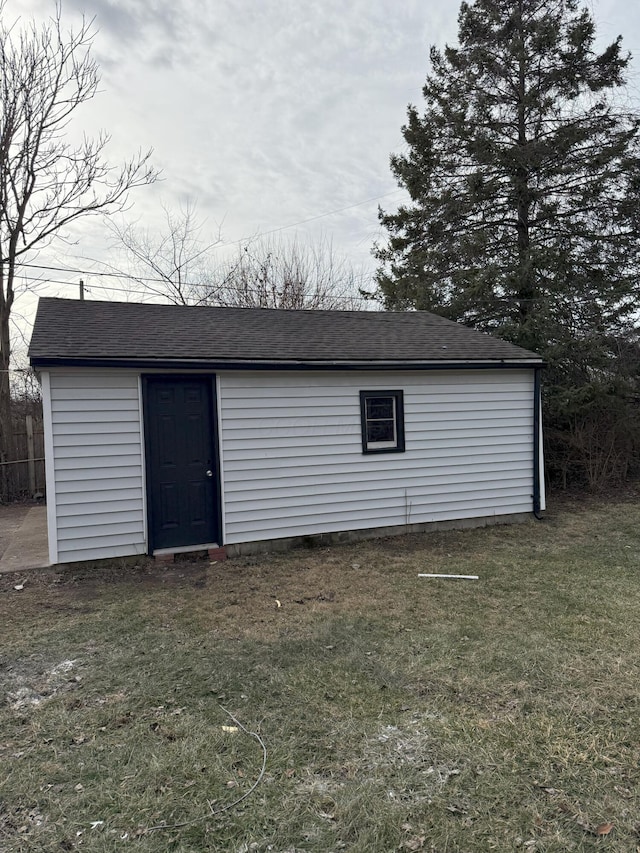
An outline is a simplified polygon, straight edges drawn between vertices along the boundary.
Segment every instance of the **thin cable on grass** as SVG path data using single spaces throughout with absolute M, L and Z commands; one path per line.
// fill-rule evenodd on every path
M 255 739 L 260 744 L 263 754 L 262 765 L 259 775 L 249 789 L 240 797 L 234 801 L 224 806 L 214 810 L 208 801 L 210 813 L 187 821 L 173 824 L 162 824 L 147 828 L 146 831 L 149 832 L 181 828 L 195 824 L 228 811 L 237 806 L 251 795 L 259 785 L 265 773 L 267 760 L 267 750 L 263 740 L 258 733 L 250 731 L 229 711 L 220 705 L 221 710 L 244 732 L 249 736 Z

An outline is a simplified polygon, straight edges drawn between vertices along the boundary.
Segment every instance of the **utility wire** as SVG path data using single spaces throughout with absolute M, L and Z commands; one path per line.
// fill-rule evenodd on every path
M 263 232 L 261 232 L 254 237 L 250 238 L 245 238 L 227 243 L 219 244 L 212 247 L 214 249 L 241 244 L 247 242 L 276 233 L 330 216 L 354 209 L 358 207 L 405 191 L 403 187 L 396 190 L 349 205 L 344 207 L 332 210 L 325 213 L 319 214 L 303 220 Z
M 107 277 L 130 280 L 130 281 L 169 284 L 176 286 L 170 277 L 146 277 L 123 272 L 110 272 L 86 270 L 76 268 L 30 263 L 24 263 L 19 266 L 58 272 L 67 272 L 72 274 L 86 276 Z M 214 289 L 215 285 L 203 282 L 187 282 L 180 282 L 181 287 Z M 362 281 L 371 277 L 372 273 L 361 273 L 352 277 L 352 281 Z M 228 288 L 235 291 L 236 287 L 229 285 L 222 285 L 217 289 Z M 34 281 L 41 280 L 36 278 L 29 278 L 23 274 L 20 275 L 27 280 Z M 46 282 L 51 279 L 42 279 Z
M 539 303 L 558 302 L 557 296 L 544 296 L 523 298 L 517 297 L 497 296 L 492 298 L 492 304 L 511 303 L 517 304 L 526 303 Z M 85 284 L 85 291 L 97 290 L 110 291 L 149 296 L 163 295 L 154 292 L 152 289 L 144 290 L 126 287 L 122 288 L 110 285 Z M 236 293 L 260 294 L 265 292 L 254 288 L 245 288 L 239 289 L 229 285 L 214 286 L 215 285 L 196 284 L 191 285 L 183 283 L 183 287 L 207 287 L 212 295 L 223 292 Z M 76 288 L 79 284 L 75 281 L 32 277 L 21 275 L 23 280 L 41 284 L 57 284 Z M 340 295 L 338 296 L 331 296 L 331 300 L 354 301 L 369 303 L 373 300 L 361 295 Z M 132 276 L 104 273 L 101 275 L 112 275 L 116 277 L 133 281 L 155 281 L 159 283 L 171 284 L 169 279 L 145 279 Z M 568 297 L 570 302 L 577 305 L 592 304 L 594 300 L 587 297 L 578 298 Z M 367 274 L 356 277 L 361 281 L 367 278 Z M 94 274 L 85 272 L 81 274 L 89 276 Z M 45 269 L 57 269 L 45 267 Z
M 352 204 L 310 217 L 296 222 L 263 232 L 251 237 L 244 237 L 237 240 L 215 244 L 211 246 L 211 250 L 215 250 L 245 243 L 249 244 L 261 238 L 281 231 L 347 211 L 405 191 L 401 187 L 393 191 Z M 30 263 L 22 263 L 18 266 L 52 270 L 57 271 L 64 271 L 87 275 L 129 277 L 123 274 L 103 272 L 88 272 L 84 270 L 63 267 L 47 266 Z M 159 279 L 139 277 L 134 277 L 139 280 L 150 281 L 164 281 L 164 279 Z
M 233 293 L 262 294 L 263 291 L 253 288 L 236 288 L 231 285 L 224 285 L 220 286 L 199 284 L 189 285 L 185 284 L 181 285 L 186 288 L 197 287 L 206 287 L 212 296 L 218 293 Z M 151 289 L 144 290 L 126 287 L 118 287 L 113 285 L 85 284 L 85 292 L 91 292 L 91 290 L 100 290 L 143 295 L 148 296 L 159 295 Z M 79 286 L 76 281 L 33 277 L 21 275 L 22 280 L 44 285 L 53 284 L 75 287 Z M 369 302 L 367 298 L 360 295 L 331 295 L 331 300 Z M 142 279 L 122 275 L 117 277 L 140 282 Z M 154 281 L 170 285 L 170 280 L 158 279 Z M 92 273 L 83 273 L 88 276 Z
M 211 246 L 211 250 L 234 246 L 253 242 L 263 237 L 327 217 L 354 209 L 360 206 L 392 196 L 404 191 L 401 187 L 393 191 L 340 208 L 334 209 L 296 222 L 263 232 L 251 237 L 246 237 L 236 240 Z M 55 266 L 50 266 L 25 262 L 17 265 L 21 267 L 43 269 L 51 271 L 67 272 L 82 275 L 125 278 L 132 280 L 166 283 L 166 279 L 137 276 L 122 273 L 90 271 L 74 268 Z M 193 287 L 206 285 L 193 284 L 188 286 Z
M 139 281 L 154 282 L 167 282 L 168 279 L 139 276 L 135 276 L 125 273 L 110 272 L 85 270 L 77 268 L 47 265 L 34 263 L 22 263 L 18 266 L 49 271 L 66 272 L 79 275 L 88 276 L 109 277 L 122 278 Z M 38 279 L 29 279 L 33 281 Z

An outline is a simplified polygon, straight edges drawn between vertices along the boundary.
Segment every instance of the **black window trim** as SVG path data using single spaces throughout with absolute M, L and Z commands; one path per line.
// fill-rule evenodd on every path
M 368 455 L 373 454 L 405 452 L 404 407 L 402 390 L 372 390 L 360 390 L 361 427 L 362 453 Z M 367 432 L 366 403 L 367 399 L 377 397 L 393 397 L 395 401 L 395 416 L 396 442 L 395 446 L 373 447 L 368 447 Z

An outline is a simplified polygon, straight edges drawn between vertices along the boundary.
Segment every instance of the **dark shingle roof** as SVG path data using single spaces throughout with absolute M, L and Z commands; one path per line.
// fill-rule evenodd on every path
M 451 362 L 541 362 L 538 355 L 427 312 L 301 311 L 244 308 L 192 307 L 158 304 L 120 303 L 40 298 L 29 353 L 33 365 L 119 363 L 196 365 L 309 363 L 314 364 L 421 364 Z

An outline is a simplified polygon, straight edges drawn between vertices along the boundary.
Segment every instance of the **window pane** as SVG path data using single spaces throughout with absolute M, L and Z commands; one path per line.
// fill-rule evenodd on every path
M 393 442 L 395 438 L 394 420 L 381 420 L 379 421 L 369 421 L 367 424 L 367 443 L 382 442 Z
M 367 419 L 394 419 L 394 398 L 391 397 L 367 398 Z
M 371 391 L 361 390 L 360 397 L 363 453 L 403 452 L 405 448 L 403 414 L 403 391 Z

